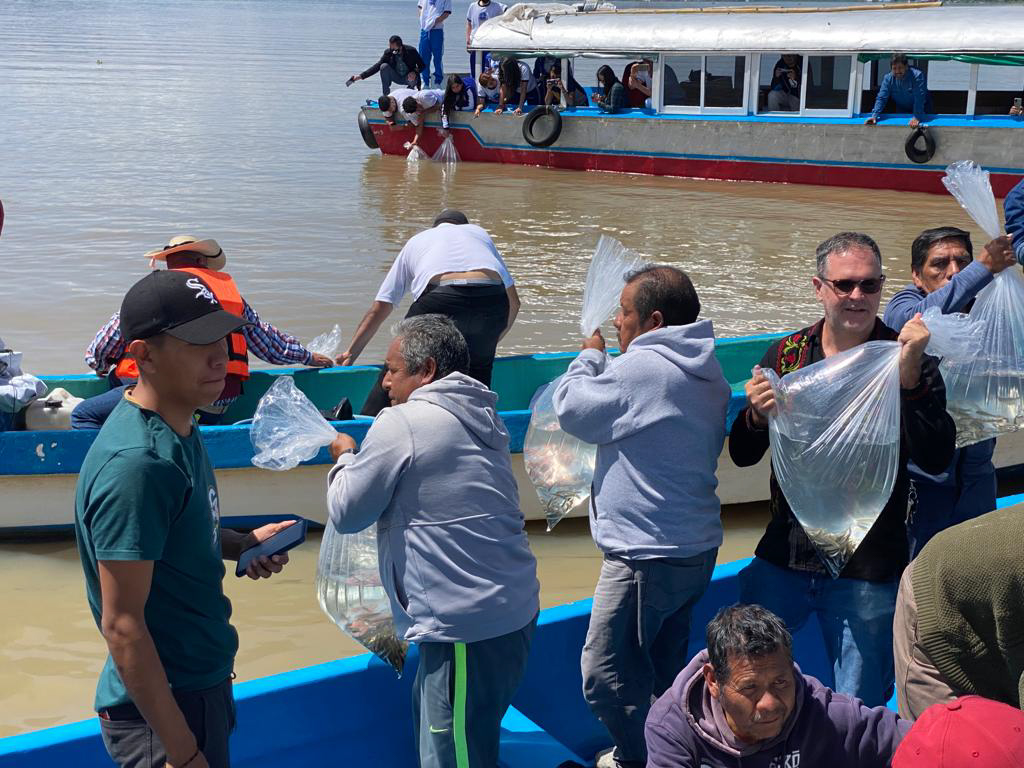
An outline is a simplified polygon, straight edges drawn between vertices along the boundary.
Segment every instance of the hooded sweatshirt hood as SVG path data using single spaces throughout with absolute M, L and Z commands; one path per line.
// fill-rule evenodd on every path
M 439 406 L 457 418 L 464 427 L 472 433 L 487 447 L 498 450 L 508 449 L 509 434 L 496 409 L 498 395 L 478 381 L 462 373 L 456 372 L 417 389 L 409 397 L 409 402 L 422 401 Z
M 642 351 L 654 352 L 688 374 L 704 381 L 714 381 L 723 378 L 722 369 L 714 353 L 715 341 L 712 321 L 704 320 L 689 325 L 660 328 L 640 335 L 632 341 L 622 357 Z

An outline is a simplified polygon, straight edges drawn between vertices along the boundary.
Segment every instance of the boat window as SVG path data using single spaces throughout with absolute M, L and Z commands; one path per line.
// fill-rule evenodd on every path
M 977 96 L 974 114 L 979 115 L 993 114 L 1006 116 L 1014 103 L 1014 99 L 1022 96 L 1022 86 L 1024 86 L 1024 68 L 1018 67 L 983 64 L 978 66 Z
M 745 56 L 706 56 L 705 61 L 706 80 L 705 85 L 704 106 L 712 108 L 742 108 L 744 103 L 745 64 L 746 60 Z
M 803 55 L 780 52 L 773 54 L 761 54 L 759 68 L 756 112 L 761 113 L 770 112 L 795 113 L 799 112 L 803 63 Z
M 971 64 L 951 60 L 926 60 L 910 56 L 909 65 L 925 73 L 932 105 L 932 112 L 936 114 L 963 114 L 967 113 L 971 74 Z M 864 63 L 863 86 L 860 102 L 860 112 L 866 114 L 872 111 L 881 82 L 891 69 L 888 57 L 879 60 Z
M 703 69 L 702 56 L 670 56 L 665 58 L 663 79 L 664 97 L 663 104 L 667 107 L 677 106 L 692 107 L 700 107 L 700 94 L 701 78 Z
M 807 75 L 805 108 L 811 110 L 846 110 L 848 106 L 852 61 L 851 56 L 807 56 Z

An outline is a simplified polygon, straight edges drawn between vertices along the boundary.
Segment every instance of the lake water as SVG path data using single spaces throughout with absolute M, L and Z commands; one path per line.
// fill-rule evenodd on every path
M 340 322 L 347 340 L 403 242 L 447 206 L 460 208 L 491 232 L 519 285 L 524 309 L 500 353 L 574 349 L 583 276 L 600 233 L 610 234 L 645 256 L 687 269 L 720 336 L 800 327 L 819 316 L 810 283 L 815 244 L 841 229 L 865 230 L 877 238 L 884 252 L 888 295 L 907 281 L 910 243 L 920 229 L 940 225 L 974 226 L 950 198 L 899 193 L 659 178 L 493 165 L 462 165 L 449 178 L 430 165 L 411 176 L 402 158 L 385 157 L 364 147 L 354 120 L 360 103 L 379 94 L 377 80 L 344 88 L 346 78 L 375 62 L 393 32 L 416 44 L 417 22 L 413 0 L 250 0 L 113 1 L 7 0 L 0 4 L 0 193 L 7 215 L 0 243 L 0 337 L 25 353 L 24 369 L 38 373 L 84 372 L 83 351 L 97 329 L 119 305 L 123 293 L 148 268 L 141 254 L 184 232 L 218 239 L 245 297 L 265 319 L 307 340 Z M 73 543 L 66 541 L 0 546 L 0 568 L 7 619 L 0 631 L 0 736 L 86 717 L 105 650 L 86 607 L 81 573 Z M 262 585 L 228 578 L 242 645 L 237 671 L 241 680 L 331 659 L 357 650 L 322 615 L 312 592 L 317 537 L 300 549 L 284 577 Z M 531 543 L 539 556 L 544 606 L 591 595 L 600 561 L 582 521 L 566 521 L 550 536 L 531 526 Z M 727 511 L 729 539 L 721 560 L 749 555 L 764 521 L 763 509 Z M 465 69 L 462 35 L 467 0 L 458 0 L 448 30 L 447 69 Z M 379 361 L 387 339 L 383 333 L 365 351 L 363 362 Z

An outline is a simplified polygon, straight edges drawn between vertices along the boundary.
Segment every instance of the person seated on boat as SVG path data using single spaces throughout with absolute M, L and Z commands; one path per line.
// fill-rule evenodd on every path
M 532 71 L 526 63 L 510 57 L 501 60 L 498 70 L 498 75 L 500 88 L 499 95 L 499 105 L 494 109 L 494 114 L 501 114 L 509 104 L 517 104 L 511 114 L 521 115 L 526 104 L 537 104 L 541 101 L 537 92 L 537 84 Z
M 600 330 L 584 340 L 582 350 L 554 390 L 553 403 L 562 430 L 597 447 L 591 506 L 591 531 L 604 557 L 581 661 L 585 700 L 612 737 L 615 749 L 598 765 L 642 767 L 646 756 L 644 722 L 653 697 L 663 694 L 686 662 L 691 610 L 708 586 L 723 536 L 715 474 L 724 439 L 730 389 L 715 355 L 712 322 L 699 319 L 700 301 L 689 276 L 672 266 L 647 266 L 627 276 L 614 322 L 622 355 L 609 361 Z M 684 458 L 664 447 L 686 445 Z M 637 594 L 658 595 L 657 599 L 640 599 Z M 644 584 L 645 593 L 637 593 L 636 584 Z
M 337 363 L 344 366 L 352 365 L 389 315 L 408 291 L 416 298 L 405 317 L 439 312 L 451 317 L 468 343 L 470 358 L 468 375 L 489 387 L 497 344 L 511 328 L 519 311 L 520 303 L 514 281 L 490 236 L 484 229 L 469 222 L 464 213 L 454 210 L 444 210 L 435 218 L 432 227 L 411 237 L 396 258 L 378 291 L 375 301 L 360 323 L 346 350 L 337 357 Z M 389 404 L 388 398 L 382 387 L 384 372 L 362 408 L 362 415 L 374 416 Z
M 230 337 L 231 345 L 228 373 L 223 391 L 215 403 L 205 405 L 197 415 L 200 424 L 218 424 L 226 411 L 243 390 L 243 383 L 249 376 L 248 354 L 250 350 L 265 362 L 276 365 L 307 365 L 315 367 L 330 367 L 334 363 L 329 357 L 308 351 L 299 340 L 263 320 L 241 295 L 233 279 L 224 269 L 227 257 L 214 239 L 202 239 L 189 235 L 181 235 L 171 239 L 165 247 L 146 253 L 152 267 L 156 261 L 164 261 L 169 270 L 185 272 L 202 281 L 195 286 L 198 293 L 206 285 L 223 304 L 247 320 L 248 324 Z M 98 332 L 86 351 L 85 362 L 99 376 L 108 378 L 111 387 L 108 392 L 86 399 L 75 408 L 71 415 L 72 429 L 99 429 L 122 399 L 126 386 L 138 378 L 138 367 L 128 353 L 128 343 L 122 332 L 120 313 L 115 313 Z
M 14 351 L 5 344 L 0 337 L 0 433 L 14 428 L 17 416 L 27 406 L 47 393 L 47 386 L 37 377 L 24 373 L 21 367 L 22 353 Z
M 417 89 L 421 86 L 420 74 L 424 69 L 424 62 L 416 48 L 405 44 L 400 36 L 394 35 L 389 38 L 389 46 L 375 64 L 360 74 L 351 76 L 346 82 L 347 87 L 354 82 L 366 79 L 379 71 L 382 85 L 382 92 L 387 95 L 395 84 Z
M 721 608 L 706 627 L 707 647 L 696 655 L 652 707 L 646 723 L 647 768 L 722 768 L 739 765 L 762 766 L 766 768 L 825 768 L 887 768 L 911 725 L 884 706 L 869 707 L 854 697 L 832 691 L 815 678 L 802 673 L 792 656 L 792 638 L 781 619 L 760 605 L 738 604 Z
M 500 87 L 499 78 L 493 69 L 484 69 L 479 76 L 477 83 L 478 87 L 477 92 L 478 101 L 474 113 L 474 117 L 478 117 L 487 105 L 496 105 L 500 103 Z
M 784 111 L 798 111 L 800 107 L 800 101 L 802 74 L 802 57 L 796 54 L 783 53 L 775 64 L 770 89 L 767 96 L 766 109 L 771 112 Z
M 835 679 L 824 681 L 836 691 L 860 698 L 871 707 L 886 703 L 891 696 L 894 677 L 891 632 L 898 580 L 908 561 L 907 516 L 913 499 L 907 466 L 910 459 L 925 472 L 940 473 L 948 467 L 954 450 L 956 428 L 945 407 L 945 389 L 935 358 L 923 354 L 930 333 L 917 316 L 907 322 L 898 335 L 877 317 L 884 280 L 880 250 L 874 240 L 863 233 L 843 232 L 823 241 L 816 250 L 816 272 L 811 280 L 817 299 L 824 307 L 824 317 L 815 324 L 772 343 L 758 366 L 782 376 L 874 340 L 898 340 L 902 346 L 899 361 L 901 432 L 898 467 L 892 493 L 867 535 L 836 579 L 832 577 L 792 511 L 772 469 L 770 484 L 771 520 L 757 546 L 753 561 L 739 573 L 740 602 L 761 604 L 781 617 L 794 633 L 816 614 Z M 768 379 L 759 369 L 746 385 L 747 406 L 735 417 L 728 442 L 730 457 L 739 468 L 757 465 L 770 447 L 768 417 L 776 406 Z
M 915 128 L 927 120 L 927 114 L 932 111 L 931 97 L 928 90 L 926 73 L 909 65 L 906 54 L 896 52 L 891 59 L 891 70 L 883 79 L 871 115 L 865 122 L 869 125 L 875 125 L 882 113 L 913 113 L 909 125 Z
M 560 105 L 564 95 L 566 108 L 584 107 L 589 105 L 589 101 L 585 91 L 572 75 L 570 70 L 567 86 L 562 76 L 562 67 L 561 60 L 554 58 L 554 65 L 543 75 L 543 79 L 538 81 L 544 84 L 545 97 L 543 102 L 545 106 Z
M 415 126 L 414 137 L 410 142 L 411 146 L 417 146 L 421 138 L 428 115 L 440 111 L 444 93 L 442 89 L 417 90 L 413 95 L 405 97 L 400 103 L 401 112 L 408 122 Z
M 604 65 L 598 69 L 596 75 L 598 84 L 601 90 L 594 97 L 595 103 L 601 111 L 608 113 L 616 113 L 629 108 L 629 104 L 624 86 L 609 65 Z
M 1017 504 L 957 525 L 936 534 L 904 571 L 900 583 L 894 623 L 894 649 L 899 713 L 913 721 L 935 702 L 950 701 L 967 694 L 977 694 L 1020 708 L 1024 668 L 1024 574 L 1019 557 L 1024 540 L 1024 505 Z
M 95 706 L 105 747 L 115 764 L 135 768 L 166 765 L 229 768 L 229 736 L 235 721 L 232 682 L 239 635 L 230 623 L 231 605 L 223 590 L 224 560 L 237 561 L 242 553 L 296 521 L 272 523 L 247 534 L 221 528 L 217 481 L 192 414 L 215 401 L 222 393 L 231 359 L 230 334 L 241 331 L 249 321 L 224 309 L 210 283 L 179 270 L 158 270 L 146 276 L 126 292 L 118 317 L 127 353 L 138 364 L 139 380 L 121 399 L 87 451 L 77 480 L 74 524 L 90 610 L 110 652 L 96 688 Z M 281 571 L 289 558 L 285 554 L 255 559 L 246 572 L 251 579 L 268 578 Z
M 883 322 L 897 332 L 918 313 L 937 306 L 943 313 L 969 312 L 976 296 L 1001 271 L 1016 264 L 1017 260 L 1010 238 L 1002 236 L 986 244 L 977 260 L 973 260 L 973 248 L 969 232 L 953 227 L 942 227 L 923 231 L 914 241 L 911 248 L 911 273 L 913 283 L 894 295 L 884 311 Z M 911 461 L 909 471 L 916 490 L 918 510 L 907 523 L 911 549 L 910 556 L 914 557 L 934 534 L 945 528 L 991 511 L 996 506 L 996 475 L 992 461 L 996 440 L 990 439 L 956 450 L 951 464 L 939 475 L 925 474 Z
M 626 88 L 628 102 L 630 107 L 642 108 L 651 106 L 653 61 L 649 59 L 644 59 L 640 61 L 630 63 L 624 70 L 622 81 Z
M 440 113 L 443 131 L 448 131 L 450 126 L 450 116 L 454 111 L 475 110 L 477 105 L 476 84 L 473 78 L 453 74 L 448 76 L 440 105 Z
M 497 394 L 464 373 L 471 365 L 469 347 L 453 321 L 441 314 L 425 314 L 400 321 L 387 353 L 384 386 L 393 405 L 374 420 L 360 447 L 348 436 L 341 433 L 329 449 L 335 465 L 328 474 L 327 504 L 330 522 L 340 533 L 357 533 L 376 523 L 380 572 L 392 575 L 384 580 L 398 636 L 419 646 L 419 664 L 414 686 L 413 725 L 421 766 L 497 766 L 502 719 L 522 679 L 539 609 L 536 563 L 528 545 L 509 448 L 510 436 L 496 410 Z
M 929 708 L 907 733 L 893 757 L 892 768 L 1006 768 L 1024 765 L 1024 712 L 1002 703 L 976 696 L 964 696 L 952 702 L 938 703 Z

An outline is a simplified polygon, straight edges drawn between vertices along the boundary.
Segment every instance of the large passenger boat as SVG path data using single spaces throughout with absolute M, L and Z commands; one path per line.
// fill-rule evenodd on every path
M 524 59 L 553 55 L 571 65 L 582 57 L 610 60 L 649 60 L 653 63 L 650 105 L 609 115 L 594 107 L 544 110 L 520 117 L 488 109 L 475 119 L 470 111 L 458 113 L 450 121 L 455 144 L 462 160 L 700 178 L 799 183 L 942 193 L 941 174 L 949 163 L 970 158 L 990 171 L 995 194 L 1002 196 L 1024 175 L 1024 144 L 1015 133 L 1024 123 L 1009 114 L 1024 82 L 1024 6 L 1012 3 L 978 6 L 946 6 L 939 3 L 907 3 L 807 9 L 754 6 L 735 8 L 615 10 L 577 6 L 519 4 L 479 28 L 471 40 L 471 52 Z M 910 114 L 884 114 L 876 126 L 865 125 L 893 52 L 906 52 L 912 66 L 926 73 L 934 112 L 920 130 L 908 126 Z M 386 154 L 404 154 L 413 128 L 391 129 L 376 106 L 367 105 L 358 117 L 365 141 Z M 775 67 L 783 53 L 800 56 L 799 100 L 786 111 L 772 111 L 779 101 L 769 98 Z M 430 119 L 420 145 L 430 154 L 440 145 L 440 122 Z

